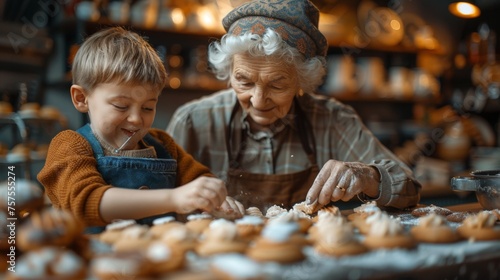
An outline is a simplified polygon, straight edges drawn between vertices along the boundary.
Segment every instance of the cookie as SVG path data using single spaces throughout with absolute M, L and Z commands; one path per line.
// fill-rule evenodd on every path
M 444 207 L 440 207 L 432 204 L 430 205 L 416 208 L 411 211 L 411 214 L 416 217 L 421 217 L 426 215 L 430 213 L 435 213 L 444 216 L 450 215 L 454 212 Z
M 468 216 L 476 214 L 474 212 L 464 211 L 462 212 L 454 212 L 446 216 L 446 218 L 449 222 L 462 223 Z
M 462 223 L 462 225 L 457 228 L 457 232 L 463 237 L 468 239 L 481 241 L 496 240 L 500 240 L 500 226 L 495 226 L 496 220 L 496 216 L 488 211 L 482 211 L 477 214 L 467 217 Z
M 420 242 L 433 243 L 451 243 L 460 240 L 460 237 L 456 231 L 448 225 L 447 221 L 445 217 L 434 213 L 431 213 L 426 216 L 419 218 L 418 224 L 410 229 L 411 234 L 416 240 Z

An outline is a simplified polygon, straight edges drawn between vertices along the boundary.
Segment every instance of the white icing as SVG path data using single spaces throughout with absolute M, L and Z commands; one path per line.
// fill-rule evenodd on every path
M 247 225 L 261 225 L 265 222 L 264 221 L 261 217 L 257 216 L 246 215 L 240 219 L 238 219 L 234 222 L 238 225 L 238 224 Z
M 183 227 L 177 227 L 173 228 L 162 234 L 161 240 L 173 241 L 176 241 L 193 240 L 195 235 L 188 228 L 181 226 Z
M 388 214 L 386 212 L 380 211 L 374 211 L 376 212 L 371 212 L 371 214 L 366 218 L 366 222 L 367 224 L 371 224 L 375 222 L 376 221 L 386 218 L 390 218 Z
M 83 262 L 81 258 L 77 255 L 71 251 L 67 251 L 62 253 L 60 257 L 59 262 L 53 264 L 53 268 L 56 273 L 56 274 L 65 275 L 70 275 L 80 270 L 83 266 Z
M 112 222 L 113 223 L 107 225 L 105 229 L 108 230 L 120 230 L 128 227 L 137 223 L 136 222 L 135 220 L 119 220 Z
M 292 234 L 298 231 L 299 227 L 297 223 L 268 223 L 264 228 L 261 234 L 263 237 L 273 242 L 279 243 L 286 242 Z
M 371 224 L 369 234 L 373 236 L 382 237 L 391 236 L 395 236 L 403 233 L 403 228 L 401 224 L 399 219 L 394 219 L 390 217 L 387 215 L 383 215 L 378 219 L 374 220 Z
M 343 223 L 341 224 L 326 224 L 318 227 L 318 237 L 323 244 L 328 245 L 334 245 L 332 246 L 346 244 L 355 241 L 354 229 L 352 225 L 348 223 Z M 337 219 L 339 223 L 340 223 L 341 219 Z
M 370 213 L 376 211 L 380 211 L 380 208 L 377 206 L 375 201 L 371 201 L 363 204 L 358 207 L 357 207 L 352 210 L 356 213 Z
M 497 219 L 495 215 L 488 211 L 482 211 L 474 215 L 472 215 L 466 218 L 463 222 L 463 226 L 465 226 L 475 228 L 490 228 L 494 226 L 496 222 Z
M 234 223 L 224 219 L 219 219 L 211 222 L 209 226 L 209 230 L 207 238 L 214 240 L 227 241 L 231 241 L 235 239 L 237 235 L 237 227 Z
M 266 212 L 266 213 L 265 217 L 270 218 L 272 218 L 276 216 L 281 214 L 282 213 L 287 212 L 287 210 L 277 205 L 272 205 Z
M 213 217 L 213 216 L 207 213 L 201 213 L 197 214 L 191 214 L 187 216 L 187 219 L 188 221 L 202 219 L 212 219 Z
M 153 225 L 159 225 L 169 223 L 175 221 L 175 217 L 171 216 L 167 216 L 159 218 L 158 218 L 154 220 L 153 221 Z
M 160 262 L 169 260 L 172 254 L 171 250 L 166 244 L 159 242 L 154 242 L 149 246 L 147 251 L 146 254 L 147 258 L 155 262 Z
M 343 226 L 348 222 L 341 216 L 329 215 L 323 214 L 322 216 L 318 217 L 318 220 L 316 224 L 317 227 L 330 226 L 339 227 Z
M 136 225 L 131 226 L 124 229 L 121 236 L 127 238 L 137 239 L 140 238 L 145 237 L 145 236 L 148 231 L 148 227 L 149 226 L 136 224 Z
M 419 218 L 418 224 L 425 227 L 430 227 L 439 226 L 447 224 L 445 219 L 446 218 L 441 215 L 440 215 L 433 212 L 425 216 Z
M 140 269 L 140 265 L 136 259 L 117 258 L 109 257 L 100 257 L 92 259 L 91 265 L 92 270 L 101 272 L 106 273 L 119 273 L 122 275 L 131 275 L 136 273 Z
M 240 254 L 225 254 L 216 256 L 213 260 L 211 264 L 218 269 L 230 275 L 235 279 L 247 279 L 256 277 L 260 276 L 262 269 L 260 264 Z

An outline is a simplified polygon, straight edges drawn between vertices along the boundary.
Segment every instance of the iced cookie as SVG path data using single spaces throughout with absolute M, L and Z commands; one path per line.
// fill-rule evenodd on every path
M 192 214 L 187 216 L 187 218 L 186 227 L 194 233 L 198 235 L 201 235 L 206 228 L 208 228 L 209 224 L 214 220 L 213 216 L 207 213 L 203 213 L 199 214 Z
M 264 227 L 264 217 L 246 215 L 242 218 L 235 221 L 237 228 L 238 236 L 243 240 L 248 242 L 253 240 L 255 237 L 259 236 L 261 232 Z
M 7 274 L 7 280 L 36 279 L 70 279 L 81 280 L 86 279 L 87 273 L 87 269 L 84 260 L 74 252 L 63 248 L 49 246 L 51 247 L 43 247 L 25 253 L 19 257 L 19 259 L 16 263 L 15 272 Z
M 298 262 L 304 260 L 305 256 L 302 251 L 303 246 L 300 245 L 292 240 L 291 238 L 298 229 L 298 225 L 291 223 L 273 223 L 267 225 L 263 230 L 261 236 L 258 237 L 253 245 L 251 245 L 247 251 L 247 255 L 253 260 L 261 262 L 275 262 L 284 264 Z
M 154 239 L 162 238 L 160 237 L 166 232 L 175 227 L 184 226 L 183 223 L 179 222 L 175 220 L 175 217 L 171 216 L 167 216 L 165 217 L 158 218 L 152 221 L 154 222 L 150 228 L 150 233 Z
M 98 239 L 102 242 L 108 244 L 112 244 L 116 242 L 122 234 L 123 230 L 129 227 L 137 224 L 135 220 L 117 220 L 111 223 L 106 226 L 104 231 L 98 235 Z
M 435 213 L 431 213 L 427 215 L 419 218 L 418 225 L 412 227 L 410 231 L 412 235 L 417 241 L 431 243 L 450 243 L 458 241 L 460 237 L 454 229 L 449 226 L 445 217 Z
M 91 260 L 90 269 L 92 276 L 100 280 L 127 279 L 146 279 L 152 275 L 152 271 L 151 264 L 143 254 L 136 252 L 130 252 L 126 253 L 114 253 L 97 255 Z
M 367 235 L 366 234 L 363 243 L 364 245 L 371 249 L 390 249 L 399 248 L 408 249 L 412 248 L 416 246 L 416 242 L 412 236 L 405 231 L 399 219 L 392 218 L 387 215 L 382 215 L 379 219 L 375 220 L 371 225 L 370 229 Z
M 317 234 L 314 243 L 314 248 L 316 252 L 322 255 L 337 257 L 361 254 L 367 252 L 368 248 L 362 244 L 356 239 L 353 226 L 342 217 L 337 217 L 328 223 L 325 222 L 317 226 Z
M 185 252 L 181 250 L 176 250 L 168 245 L 159 241 L 154 242 L 150 243 L 145 253 L 146 257 L 151 264 L 151 273 L 155 275 L 160 275 L 164 274 L 168 272 L 176 271 L 182 269 L 185 265 L 186 258 L 185 257 Z
M 419 207 L 412 210 L 411 214 L 416 217 L 421 217 L 427 215 L 431 213 L 435 213 L 440 215 L 445 216 L 452 214 L 454 212 L 447 208 L 441 207 L 432 204 L 429 206 Z
M 266 279 L 262 273 L 263 269 L 259 263 L 254 261 L 243 255 L 239 254 L 225 254 L 214 257 L 214 258 L 210 264 L 210 268 L 212 272 L 216 275 L 218 279 L 227 280 L 262 280 Z
M 222 219 L 218 219 L 211 222 L 208 228 L 203 233 L 202 239 L 195 250 L 199 255 L 205 257 L 219 254 L 234 253 L 244 253 L 247 247 L 247 243 L 239 239 L 237 228 L 235 223 Z
M 113 243 L 112 247 L 115 252 L 127 252 L 142 251 L 146 249 L 153 240 L 152 236 L 149 232 L 149 227 L 146 225 L 142 225 L 136 224 L 131 226 L 124 229 L 122 233 L 117 241 Z
M 476 215 L 472 215 L 468 217 L 463 221 L 462 225 L 457 228 L 457 232 L 463 237 L 468 239 L 475 240 L 483 241 L 490 240 L 496 240 L 500 239 L 500 226 L 495 226 L 496 221 L 497 219 L 495 215 L 488 211 L 481 211 Z
M 27 221 L 20 226 L 17 237 L 17 244 L 22 251 L 27 251 L 46 246 L 68 246 L 76 240 L 83 232 L 84 227 L 82 222 L 73 216 L 71 212 L 54 208 L 46 208 L 42 210 L 32 213 L 29 217 Z

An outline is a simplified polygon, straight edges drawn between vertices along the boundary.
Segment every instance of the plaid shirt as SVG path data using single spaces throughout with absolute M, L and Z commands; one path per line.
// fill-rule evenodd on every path
M 231 88 L 188 103 L 178 108 L 170 121 L 167 131 L 180 146 L 202 163 L 210 167 L 213 173 L 226 180 L 226 172 L 229 166 L 229 161 L 226 146 L 226 137 L 230 138 L 233 156 L 240 152 L 239 167 L 250 173 L 281 174 L 302 171 L 311 165 L 301 143 L 295 124 L 293 120 L 293 107 L 290 115 L 268 132 L 249 133 L 245 114 L 241 108 L 233 119 L 231 137 L 227 137 L 231 113 L 237 101 L 236 95 Z M 411 170 L 398 159 L 394 154 L 381 144 L 378 140 L 364 125 L 357 114 L 351 107 L 341 103 L 334 99 L 317 95 L 307 94 L 298 98 L 300 106 L 311 124 L 315 140 L 316 160 L 320 168 L 330 159 L 334 159 L 347 162 L 362 162 L 377 167 L 381 175 L 381 194 L 377 200 L 377 204 L 401 208 L 416 205 L 419 199 L 419 184 L 413 179 Z

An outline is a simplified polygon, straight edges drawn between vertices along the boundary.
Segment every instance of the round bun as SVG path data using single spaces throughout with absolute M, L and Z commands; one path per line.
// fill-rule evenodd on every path
M 431 204 L 430 206 L 419 207 L 412 210 L 411 214 L 416 217 L 421 217 L 429 214 L 430 213 L 435 213 L 444 216 L 450 215 L 454 212 L 446 208 L 437 206 Z

